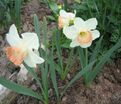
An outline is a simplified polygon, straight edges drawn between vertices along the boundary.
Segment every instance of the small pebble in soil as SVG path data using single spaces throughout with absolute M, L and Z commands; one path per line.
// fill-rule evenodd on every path
M 53 89 L 51 87 L 48 92 L 50 96 L 53 96 Z
M 68 81 L 69 80 L 71 79 L 71 75 L 69 74 L 67 74 Z
M 35 84 L 34 84 L 30 87 L 35 91 L 37 90 L 37 88 Z
M 67 101 L 67 97 L 65 95 L 62 99 L 63 102 Z

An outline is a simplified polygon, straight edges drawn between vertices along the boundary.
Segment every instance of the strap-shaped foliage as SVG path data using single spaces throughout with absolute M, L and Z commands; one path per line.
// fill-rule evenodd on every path
M 96 76 L 100 71 L 103 66 L 109 59 L 113 52 L 117 50 L 117 49 L 121 47 L 121 37 L 116 44 L 110 49 L 101 57 L 99 61 L 89 74 L 86 82 L 88 86 L 92 81 L 93 81 Z
M 21 85 L 15 83 L 9 80 L 7 80 L 3 77 L 0 77 L 0 84 L 1 84 L 9 89 L 10 89 L 20 94 L 22 94 L 34 97 L 40 100 L 42 100 L 42 96 L 28 88 Z

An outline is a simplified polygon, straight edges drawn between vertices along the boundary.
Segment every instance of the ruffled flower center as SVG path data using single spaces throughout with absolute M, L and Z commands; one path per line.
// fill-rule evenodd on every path
M 81 31 L 77 37 L 77 41 L 81 44 L 84 44 L 92 42 L 92 36 L 91 32 L 87 31 Z
M 28 53 L 27 48 L 23 45 L 25 44 L 21 45 L 23 44 L 19 45 L 19 47 L 14 46 L 5 48 L 6 54 L 10 61 L 12 62 L 17 66 L 21 65 L 21 64 L 24 60 L 26 57 Z
M 75 25 L 74 24 L 74 20 L 72 18 L 69 22 L 69 26 Z

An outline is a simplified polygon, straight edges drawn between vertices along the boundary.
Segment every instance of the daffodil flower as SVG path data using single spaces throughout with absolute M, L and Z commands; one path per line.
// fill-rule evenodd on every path
M 98 30 L 96 30 L 96 27 L 98 23 L 96 18 L 92 18 L 85 21 L 83 19 L 79 18 L 75 18 L 74 23 L 74 25 L 67 27 L 66 26 L 63 30 L 63 32 L 67 38 L 72 40 L 71 45 L 70 43 L 70 47 L 82 46 L 80 47 L 85 48 L 86 48 L 90 46 L 91 46 L 93 40 L 94 40 L 100 36 L 100 34 Z
M 44 62 L 44 59 L 43 59 L 37 55 L 34 51 L 35 50 L 39 51 L 38 50 L 39 46 L 39 40 L 36 33 L 33 33 L 29 32 L 23 33 L 21 34 L 21 38 L 19 37 L 18 32 L 15 25 L 13 24 L 10 28 L 9 32 L 6 36 L 6 38 L 8 42 L 10 45 L 10 46 L 5 48 L 6 54 L 10 61 L 14 63 L 15 65 L 20 66 L 23 62 L 23 61 L 30 67 L 36 67 L 36 64 L 40 64 Z
M 59 16 L 58 19 L 58 25 L 59 29 L 61 29 L 65 26 L 68 26 L 73 23 L 75 17 L 75 13 L 67 12 L 64 10 L 60 10 Z

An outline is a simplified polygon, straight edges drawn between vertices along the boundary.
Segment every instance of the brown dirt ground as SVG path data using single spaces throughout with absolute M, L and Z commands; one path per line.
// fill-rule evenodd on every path
M 103 70 L 97 77 L 91 86 L 88 88 L 84 86 L 82 79 L 78 80 L 71 88 L 69 88 L 67 92 L 62 99 L 62 103 L 60 104 L 121 104 L 121 59 L 119 59 L 117 60 L 109 65 L 110 64 L 104 66 Z M 25 31 L 32 31 L 34 30 L 32 22 L 33 18 L 33 14 L 36 13 L 38 16 L 40 20 L 44 17 L 42 16 L 51 15 L 51 13 L 46 6 L 41 3 L 38 2 L 38 0 L 31 0 L 31 2 L 27 3 L 22 9 L 22 21 L 23 25 L 22 29 Z M 1 37 L 0 42 L 0 75 L 6 76 L 8 78 L 10 77 L 12 73 L 10 69 L 11 69 L 14 67 L 15 70 L 15 66 L 11 65 L 9 67 L 9 63 L 5 55 L 3 49 L 5 45 L 6 47 L 6 43 Z M 22 95 L 18 95 L 14 101 L 15 102 L 11 102 L 11 104 L 40 104 L 42 103 L 33 98 Z M 50 97 L 51 103 L 49 104 L 56 104 L 54 101 L 54 96 Z M 73 68 L 71 74 L 70 72 L 70 77 L 74 76 L 73 75 L 73 69 L 75 72 L 74 68 L 79 66 L 76 63 L 75 66 Z M 31 88 L 36 89 L 36 85 L 32 83 L 31 85 L 30 83 Z
M 69 88 L 64 96 L 63 96 L 61 104 L 121 104 L 121 70 L 121 59 L 119 59 L 115 61 L 115 63 L 105 65 L 101 73 L 97 76 L 95 80 L 90 87 L 86 87 L 83 83 L 83 82 L 82 78 L 76 82 L 73 86 Z M 10 103 L 13 104 L 43 104 L 37 100 L 33 98 L 21 95 L 19 95 L 14 102 Z M 55 100 L 55 96 L 52 94 L 50 98 L 51 103 L 49 104 L 56 104 Z M 77 67 L 79 66 L 75 64 L 75 65 L 70 73 L 71 78 L 74 75 L 72 74 L 75 70 L 75 67 Z M 34 85 L 36 84 L 31 84 L 31 88 L 35 89 L 34 88 Z M 62 85 L 62 83 L 59 83 L 59 87 L 63 86 Z M 53 89 L 52 92 L 50 93 L 53 93 Z
M 121 82 L 120 84 L 121 80 L 121 61 L 120 59 L 116 61 L 117 62 L 110 65 L 105 65 L 105 68 L 104 66 L 102 73 L 98 75 L 96 79 L 93 83 L 89 88 L 85 87 L 83 83 L 82 84 L 82 80 L 78 80 L 76 84 L 71 88 L 70 88 L 65 96 L 66 97 L 66 101 L 63 103 L 61 104 L 121 104 Z

